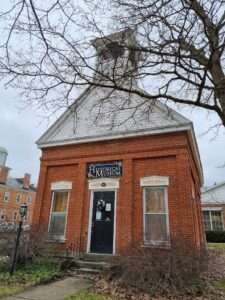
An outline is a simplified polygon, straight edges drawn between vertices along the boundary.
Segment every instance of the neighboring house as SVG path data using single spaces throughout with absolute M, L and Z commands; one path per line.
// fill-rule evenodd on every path
M 157 100 L 149 112 L 145 99 L 136 95 L 130 95 L 117 91 L 109 94 L 109 90 L 91 87 L 86 90 L 75 102 L 50 128 L 37 142 L 42 153 L 34 221 L 41 226 L 45 224 L 51 241 L 59 244 L 62 249 L 73 248 L 78 252 L 118 254 L 132 246 L 137 245 L 168 248 L 174 240 L 182 241 L 199 248 L 204 246 L 204 233 L 201 215 L 200 188 L 203 182 L 202 168 L 192 122 Z M 123 43 L 136 43 L 133 31 L 114 34 L 105 39 L 97 39 L 94 43 L 98 53 L 98 65 L 110 72 L 115 56 L 120 64 L 119 72 L 131 72 L 136 69 L 138 61 L 134 54 L 123 48 Z M 126 106 L 119 110 L 120 103 L 128 97 Z M 143 110 L 136 112 L 132 107 L 138 103 Z M 133 118 L 128 118 L 131 111 Z
M 211 187 L 207 188 L 206 187 L 202 193 L 202 207 L 204 223 L 205 227 L 205 231 L 221 231 L 225 229 L 224 225 L 225 223 L 225 182 L 221 182 L 223 183 L 216 184 Z
M 0 147 L 0 223 L 17 223 L 20 217 L 19 214 L 19 209 L 22 203 L 26 203 L 28 206 L 28 211 L 27 216 L 25 221 L 28 225 L 32 223 L 33 213 L 34 206 L 36 194 L 36 190 L 33 185 L 30 184 L 30 174 L 25 174 L 23 178 L 13 178 L 9 177 L 9 170 L 11 169 L 6 166 L 6 161 L 8 153 L 6 149 Z

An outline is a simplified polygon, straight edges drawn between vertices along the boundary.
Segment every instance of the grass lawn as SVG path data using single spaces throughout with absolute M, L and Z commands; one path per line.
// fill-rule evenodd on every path
M 220 280 L 215 283 L 215 285 L 217 288 L 225 290 L 225 278 L 224 278 Z
M 81 293 L 71 296 L 65 298 L 65 300 L 113 300 L 113 299 L 107 296 L 104 296 L 96 294 L 85 292 L 81 292 Z
M 56 262 L 43 260 L 40 260 L 28 265 L 18 268 L 11 277 L 9 273 L 5 266 L 0 266 L 0 298 L 17 293 L 23 290 L 27 287 L 41 283 L 44 283 L 54 279 L 60 276 L 61 272 L 59 266 Z
M 208 243 L 207 245 L 209 249 L 212 249 L 225 250 L 225 243 Z

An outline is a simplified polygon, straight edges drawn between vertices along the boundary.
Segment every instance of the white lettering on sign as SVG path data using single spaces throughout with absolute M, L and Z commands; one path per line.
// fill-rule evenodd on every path
M 114 163 L 105 163 L 99 164 L 101 163 L 95 164 L 90 164 L 88 167 L 88 177 L 91 178 L 100 178 L 105 177 L 103 178 L 112 177 L 117 177 L 122 176 L 122 163 L 120 162 L 116 162 Z

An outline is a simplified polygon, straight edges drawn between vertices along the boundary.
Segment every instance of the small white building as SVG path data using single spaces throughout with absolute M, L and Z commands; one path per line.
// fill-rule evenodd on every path
M 216 184 L 208 188 L 205 188 L 203 192 L 202 193 L 202 205 L 203 217 L 206 231 L 220 231 L 225 230 L 225 217 L 224 219 L 225 213 L 225 182 L 220 182 L 222 183 Z

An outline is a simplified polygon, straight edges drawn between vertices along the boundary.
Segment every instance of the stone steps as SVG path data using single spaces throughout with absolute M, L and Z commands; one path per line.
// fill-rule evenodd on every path
M 100 254 L 84 254 L 82 258 L 81 259 L 85 261 L 103 262 L 107 262 L 111 260 L 113 256 L 112 255 Z
M 96 275 L 110 267 L 109 259 L 113 256 L 99 255 L 85 254 L 85 255 L 81 257 L 74 260 L 75 266 L 72 271 L 79 275 L 89 276 L 94 275 Z
M 88 268 L 98 270 L 103 270 L 109 266 L 109 264 L 105 262 L 101 261 L 95 262 L 97 261 L 92 261 L 84 260 L 78 259 L 80 260 L 76 260 L 76 262 L 75 262 L 78 268 Z

